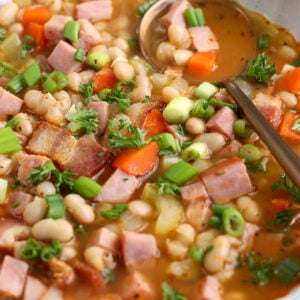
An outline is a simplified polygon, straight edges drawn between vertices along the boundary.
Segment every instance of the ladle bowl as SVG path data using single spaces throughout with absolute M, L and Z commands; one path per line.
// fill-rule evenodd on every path
M 214 9 L 216 14 L 222 16 L 224 8 L 231 9 L 233 14 L 236 16 L 232 21 L 237 20 L 241 20 L 245 23 L 242 28 L 238 28 L 243 36 L 246 32 L 250 35 L 245 40 L 247 51 L 234 57 L 230 56 L 235 49 L 245 45 L 230 43 L 225 45 L 220 42 L 220 52 L 223 52 L 222 47 L 230 47 L 225 51 L 228 55 L 225 59 L 224 64 L 218 61 L 218 72 L 211 74 L 211 76 L 191 76 L 184 73 L 184 77 L 192 84 L 198 84 L 204 81 L 219 82 L 224 85 L 227 90 L 236 102 L 241 108 L 245 116 L 262 140 L 270 150 L 273 155 L 289 177 L 291 178 L 298 188 L 300 188 L 300 159 L 291 148 L 281 137 L 257 109 L 249 98 L 243 92 L 232 79 L 236 76 L 243 72 L 248 63 L 256 54 L 256 45 L 257 41 L 250 21 L 247 16 L 237 4 L 231 1 L 221 0 L 192 0 L 191 3 L 196 6 L 200 4 L 203 9 L 207 5 L 216 5 Z M 155 55 L 157 44 L 153 43 L 156 26 L 159 26 L 159 18 L 168 11 L 168 7 L 177 0 L 161 0 L 149 9 L 143 18 L 140 25 L 139 35 L 141 51 L 150 64 L 158 70 L 163 71 L 164 65 L 157 60 Z M 216 30 L 208 18 L 207 23 L 212 28 L 218 39 L 218 30 Z M 231 28 L 237 28 L 233 27 L 226 28 L 230 37 Z M 161 35 L 161 39 L 166 39 L 166 32 Z M 225 62 L 229 70 L 221 68 L 226 68 Z M 236 27 L 240 27 L 238 22 Z M 222 31 L 224 35 L 224 27 Z M 216 7 L 220 5 L 219 9 Z

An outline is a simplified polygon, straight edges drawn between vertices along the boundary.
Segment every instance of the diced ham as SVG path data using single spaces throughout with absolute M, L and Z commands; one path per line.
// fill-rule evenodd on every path
M 62 290 L 55 287 L 50 287 L 46 292 L 41 299 L 42 300 L 64 300 L 63 294 Z
M 0 294 L 7 296 L 18 298 L 22 295 L 24 289 L 27 273 L 29 268 L 28 264 L 23 261 L 14 258 L 8 255 L 6 255 L 1 266 L 0 273 Z
M 39 280 L 38 279 L 31 276 L 27 276 L 27 278 L 24 292 L 23 299 L 24 300 L 40 300 L 45 293 L 46 293 L 47 289 L 46 285 L 44 284 Z
M 87 105 L 87 109 L 92 109 L 96 110 L 98 117 L 98 132 L 96 132 L 100 135 L 103 133 L 107 125 L 109 117 L 109 105 L 108 103 L 104 101 L 99 101 L 101 102 L 91 102 Z
M 0 88 L 0 115 L 14 115 L 20 111 L 23 103 L 24 101 L 18 97 L 14 95 L 8 91 L 1 87 Z
M 18 192 L 13 192 L 9 194 L 7 206 L 8 213 L 9 212 L 14 218 L 19 219 L 23 219 L 23 213 L 25 206 L 33 200 L 33 196 L 30 194 L 26 193 L 22 191 L 16 191 Z
M 180 25 L 186 27 L 186 22 L 184 14 L 184 12 L 187 8 L 191 8 L 192 7 L 190 3 L 188 1 L 184 0 L 179 0 L 181 1 L 176 1 L 170 6 L 169 11 L 160 19 L 161 23 L 167 27 L 171 25 Z
M 76 48 L 82 48 L 88 51 L 91 48 L 96 45 L 97 45 L 102 42 L 102 38 L 100 34 L 92 23 L 86 19 L 79 19 L 78 21 L 80 24 L 79 38 L 77 42 L 73 44 Z
M 282 103 L 279 97 L 275 97 L 261 93 L 258 93 L 254 99 L 253 98 L 253 103 L 256 107 L 273 127 L 276 128 L 280 125 L 282 116 L 282 111 L 281 107 Z
M 222 294 L 223 292 L 220 284 L 217 279 L 213 276 L 206 276 L 197 286 L 197 294 L 195 300 L 222 300 Z
M 203 201 L 193 202 L 188 205 L 186 209 L 186 216 L 187 220 L 190 224 L 194 226 L 197 231 L 200 232 L 206 229 L 209 218 L 212 216 L 212 212 L 208 205 Z
M 124 265 L 129 269 L 132 268 L 137 267 L 155 262 L 158 252 L 156 240 L 152 234 L 140 233 L 133 232 L 127 231 L 123 231 L 120 236 L 122 257 Z
M 234 122 L 237 118 L 236 114 L 229 108 L 226 106 L 216 112 L 208 121 L 206 125 L 207 130 L 212 131 L 218 132 L 231 139 L 234 138 L 233 125 Z
M 214 155 L 214 158 L 217 159 L 221 159 L 228 158 L 232 157 L 239 156 L 239 151 L 242 145 L 242 144 L 235 139 L 232 139 L 228 145 L 227 145 Z
M 249 223 L 247 222 L 242 236 L 241 239 L 242 242 L 240 247 L 238 248 L 238 252 L 241 253 L 246 253 L 250 251 L 253 245 L 255 237 L 260 229 L 260 227 L 255 224 Z
M 228 202 L 238 197 L 249 193 L 253 191 L 253 187 L 245 165 L 243 160 L 237 157 L 233 157 L 221 162 L 206 170 L 201 173 L 200 176 L 203 181 L 206 188 L 211 199 L 218 203 L 223 204 Z
M 82 66 L 81 63 L 77 62 L 74 60 L 74 56 L 76 52 L 76 48 L 72 46 L 66 42 L 61 40 L 56 46 L 53 50 L 48 58 L 48 63 L 56 70 L 62 71 L 63 72 L 67 74 L 73 72 L 78 72 L 80 71 Z
M 129 200 L 131 196 L 138 187 L 140 183 L 138 179 L 134 176 L 130 175 L 126 173 L 120 169 L 116 169 L 112 175 L 108 179 L 104 184 L 102 190 L 93 200 L 98 202 L 119 203 L 125 203 Z
M 182 187 L 181 191 L 181 195 L 182 199 L 185 203 L 190 203 L 198 201 L 206 200 L 208 197 L 208 195 L 204 185 L 201 181 L 198 181 L 198 182 L 188 185 Z
M 219 44 L 214 34 L 210 28 L 211 27 L 205 26 L 199 26 L 195 27 L 189 27 L 189 31 L 191 36 L 194 48 L 199 52 L 206 52 L 215 51 L 219 50 Z
M 21 183 L 25 185 L 29 185 L 31 183 L 28 179 L 31 173 L 32 172 L 37 171 L 33 168 L 39 166 L 44 166 L 47 162 L 49 159 L 48 157 L 39 155 L 30 155 L 24 154 L 26 155 L 22 155 L 19 159 L 19 166 L 18 171 L 17 178 Z
M 138 271 L 135 271 L 129 275 L 125 280 L 123 286 L 124 284 L 123 292 L 122 294 L 124 298 L 124 300 L 143 299 L 152 299 L 153 297 L 153 289 L 148 279 L 145 275 Z
M 108 20 L 112 18 L 113 10 L 112 1 L 110 0 L 98 0 L 94 1 L 90 1 L 81 3 L 76 6 L 77 10 L 77 18 L 80 19 L 87 19 L 92 22 L 96 22 L 104 20 Z
M 94 231 L 91 235 L 87 242 L 87 247 L 92 246 L 98 246 L 103 248 L 115 254 L 118 252 L 119 248 L 119 236 L 110 230 L 104 227 L 103 227 Z
M 67 22 L 73 19 L 69 16 L 61 15 L 53 15 L 51 19 L 47 22 L 44 25 L 44 29 L 45 37 L 47 41 L 47 45 L 51 47 L 54 46 L 60 41 L 64 39 L 63 34 L 64 28 Z

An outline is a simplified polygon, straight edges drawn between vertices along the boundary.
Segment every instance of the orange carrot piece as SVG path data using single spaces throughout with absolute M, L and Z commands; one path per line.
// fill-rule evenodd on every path
M 45 23 L 52 17 L 53 13 L 49 8 L 45 7 L 26 7 L 25 6 L 22 20 L 22 24 L 26 27 L 29 23 L 34 22 L 41 24 L 43 24 Z
M 36 42 L 35 51 L 38 51 L 44 48 L 46 40 L 45 39 L 44 30 L 44 26 L 40 24 L 34 22 L 30 22 L 32 23 L 29 23 L 26 29 L 26 34 L 30 35 L 34 38 Z
M 300 118 L 300 115 L 296 113 L 290 111 L 286 111 L 283 117 L 283 119 L 279 129 L 279 133 L 286 141 L 291 142 L 300 142 L 300 132 L 294 131 L 296 130 L 292 130 L 292 127 L 296 119 Z
M 142 176 L 150 172 L 158 161 L 159 157 L 158 158 L 159 148 L 157 142 L 153 141 L 147 145 L 137 150 L 130 148 L 123 150 L 115 159 L 112 164 L 113 167 L 121 169 L 127 173 L 134 176 Z
M 271 206 L 272 212 L 275 216 L 278 212 L 285 210 L 287 210 L 289 209 L 290 201 L 286 200 L 287 199 L 276 198 L 271 200 Z
M 294 69 L 290 71 L 289 71 L 281 77 L 279 77 L 275 83 L 275 87 L 277 90 L 281 90 L 295 93 L 300 92 L 300 67 L 298 67 Z
M 96 93 L 103 89 L 108 88 L 112 89 L 115 85 L 117 81 L 117 79 L 114 74 L 113 69 L 109 66 L 103 68 L 95 74 L 94 80 L 93 83 L 94 92 Z
M 198 52 L 194 54 L 193 54 L 189 60 L 188 63 L 188 73 L 193 74 L 197 75 L 210 73 L 213 69 L 216 63 L 217 54 L 214 52 Z
M 147 137 L 151 137 L 158 134 L 165 132 L 167 127 L 166 123 L 164 119 L 160 110 L 156 108 L 154 109 L 153 109 L 147 113 L 142 126 L 143 129 L 148 131 Z

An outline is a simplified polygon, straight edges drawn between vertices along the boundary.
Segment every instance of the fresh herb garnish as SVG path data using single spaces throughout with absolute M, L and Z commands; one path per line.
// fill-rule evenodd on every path
M 151 100 L 150 96 L 146 95 L 142 102 L 140 103 L 147 103 L 151 102 Z
M 293 258 L 288 257 L 281 261 L 277 268 L 276 273 L 277 276 L 283 283 L 290 284 L 294 281 L 299 274 L 300 272 L 300 264 L 297 260 Z
M 102 211 L 101 214 L 102 217 L 109 219 L 116 219 L 120 217 L 124 212 L 128 210 L 128 204 L 114 204 L 111 209 L 106 211 Z
M 71 122 L 67 125 L 67 127 L 71 132 L 77 136 L 80 136 L 85 134 L 89 134 L 96 133 L 98 126 L 98 115 L 96 111 L 97 110 L 92 109 L 80 108 L 76 106 L 75 107 L 75 111 L 76 109 L 76 113 L 65 118 Z
M 19 54 L 20 58 L 23 59 L 26 57 L 27 53 L 29 53 L 33 52 L 36 45 L 36 41 L 34 37 L 30 35 L 25 35 L 22 42 L 22 48 L 20 49 Z
M 138 127 L 133 126 L 124 119 L 119 119 L 118 132 L 116 132 L 115 127 L 115 123 L 118 119 L 114 118 L 110 120 L 109 121 L 108 126 L 109 130 L 108 139 L 113 149 L 114 148 L 131 148 L 138 149 L 142 147 L 147 145 L 150 141 L 145 139 L 147 132 L 142 130 Z M 130 136 L 128 137 L 121 134 L 120 131 L 125 128 L 126 128 Z
M 276 218 L 276 223 L 281 225 L 285 225 L 285 226 L 289 225 L 293 217 L 294 217 L 296 213 L 300 211 L 300 207 L 299 209 L 283 210 L 277 213 Z
M 173 183 L 161 176 L 157 177 L 156 177 L 155 181 L 158 186 L 158 192 L 160 195 L 167 194 L 176 195 L 180 193 L 181 189 L 179 186 L 174 183 Z
M 108 270 L 104 268 L 101 272 L 103 276 L 106 283 L 110 282 L 114 282 L 115 280 L 115 274 L 110 270 Z
M 213 246 L 210 246 L 205 249 L 201 247 L 197 248 L 195 244 L 192 244 L 192 245 L 189 250 L 189 254 L 194 260 L 200 264 L 202 264 L 203 261 L 206 254 L 213 249 Z
M 80 84 L 80 90 L 79 92 L 81 96 L 82 96 L 84 101 L 83 102 L 84 104 L 88 104 L 92 99 L 93 91 L 93 81 L 89 81 L 88 83 L 84 84 Z
M 265 53 L 262 53 L 258 55 L 257 59 L 251 62 L 250 62 L 249 66 L 247 70 L 243 75 L 243 76 L 248 77 L 253 77 L 257 82 L 269 84 L 270 79 L 276 72 L 275 64 L 269 64 L 269 57 L 267 57 Z
M 268 169 L 267 170 L 267 165 L 269 158 L 263 156 L 258 159 L 254 161 L 250 162 L 246 162 L 245 164 L 248 170 L 252 172 L 253 173 L 266 173 Z
M 180 294 L 176 291 L 168 284 L 165 282 L 163 282 L 161 286 L 162 290 L 162 296 L 163 296 L 162 300 L 186 300 L 188 299 L 184 296 Z
M 177 133 L 184 137 L 186 137 L 186 132 L 185 127 L 181 124 L 179 124 L 177 128 Z

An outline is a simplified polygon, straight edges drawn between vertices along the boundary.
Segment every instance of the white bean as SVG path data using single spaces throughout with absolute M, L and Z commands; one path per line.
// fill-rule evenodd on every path
M 167 64 L 172 62 L 173 60 L 173 53 L 175 50 L 176 49 L 175 46 L 170 43 L 166 42 L 161 42 L 158 46 L 156 50 L 156 56 L 159 61 Z
M 149 88 L 145 87 L 136 87 L 138 88 L 134 88 L 130 94 L 129 93 L 130 99 L 134 102 L 140 102 L 144 100 L 145 100 L 146 96 L 151 97 L 151 90 Z
M 9 32 L 12 33 L 14 32 L 20 35 L 21 34 L 23 33 L 24 29 L 22 24 L 20 23 L 14 23 L 10 25 L 9 28 Z
M 64 121 L 64 115 L 61 110 L 59 105 L 57 104 L 59 103 L 54 103 L 54 105 L 51 105 L 49 106 L 45 115 L 45 119 L 49 122 L 56 125 L 61 125 Z
M 200 233 L 196 238 L 196 242 L 195 240 L 196 247 L 206 249 L 212 245 L 215 238 L 218 234 L 218 231 L 214 229 L 213 229 Z
M 108 44 L 112 41 L 113 37 L 110 33 L 106 31 L 102 31 L 101 34 L 101 36 L 103 40 L 104 44 Z
M 236 204 L 238 209 L 243 215 L 246 220 L 247 221 L 251 223 L 257 223 L 261 218 L 261 212 L 258 205 L 257 204 L 254 200 L 247 196 L 242 196 L 237 199 Z
M 10 2 L 0 6 L 0 25 L 3 26 L 7 26 L 11 24 L 15 21 L 16 16 L 19 9 L 18 5 L 17 4 L 13 2 Z
M 63 251 L 60 257 L 60 260 L 64 261 L 68 261 L 74 259 L 77 255 L 77 251 L 74 247 L 70 246 L 64 246 L 63 249 Z
M 166 242 L 166 249 L 169 256 L 174 260 L 181 260 L 185 258 L 188 252 L 189 248 L 188 246 L 184 244 L 180 241 L 179 240 L 175 240 L 167 239 Z
M 36 113 L 41 114 L 46 114 L 49 108 L 57 102 L 55 98 L 54 98 L 52 94 L 48 93 L 44 94 L 43 94 L 42 98 L 38 106 L 38 109 Z
M 19 121 L 15 129 L 17 132 L 25 136 L 29 136 L 32 134 L 33 130 L 33 128 L 29 118 L 28 114 L 24 113 L 19 113 L 15 115 L 15 116 Z
M 103 44 L 99 45 L 97 45 L 90 49 L 88 53 L 88 55 L 93 54 L 91 53 L 96 52 L 100 50 L 100 51 L 104 51 L 106 52 L 108 51 L 107 47 Z
M 41 91 L 35 90 L 29 90 L 29 91 L 25 93 L 24 98 L 25 103 L 28 108 L 34 112 L 35 112 L 39 104 L 42 99 L 43 95 Z
M 92 207 L 86 203 L 86 201 L 80 196 L 76 194 L 68 194 L 68 195 L 64 197 L 64 202 L 66 206 L 67 211 L 73 216 L 76 221 L 82 224 L 89 224 L 93 222 L 95 218 L 94 212 Z
M 93 79 L 95 75 L 95 71 L 93 70 L 86 70 L 79 73 L 81 83 L 85 84 L 92 80 Z
M 298 102 L 297 96 L 289 92 L 283 91 L 282 91 L 277 94 L 287 107 L 288 108 L 292 108 L 296 106 Z
M 189 32 L 186 27 L 179 25 L 173 24 L 168 27 L 168 37 L 171 44 L 180 49 L 186 49 L 190 47 L 192 42 Z
M 174 98 L 178 96 L 180 96 L 179 90 L 172 86 L 166 86 L 164 87 L 163 87 L 162 91 L 162 95 L 164 102 L 168 103 Z
M 184 244 L 189 246 L 190 245 L 192 244 L 195 238 L 195 234 L 196 234 L 195 230 L 192 225 L 185 223 L 181 223 L 183 224 L 178 225 L 175 231 L 175 238 L 180 241 Z
M 215 273 L 219 272 L 223 270 L 223 267 L 230 252 L 230 242 L 227 236 L 221 235 L 222 236 L 217 236 L 213 242 L 213 249 L 206 254 L 204 258 L 204 266 L 207 271 L 211 273 Z
M 31 234 L 31 229 L 29 226 L 17 224 L 13 226 L 6 229 L 2 234 L 0 240 L 0 247 L 2 248 L 9 249 L 13 249 L 16 241 L 23 240 L 27 239 Z
M 128 207 L 130 212 L 133 214 L 142 218 L 149 218 L 152 216 L 153 210 L 152 206 L 148 203 L 144 201 L 140 200 L 134 200 L 130 202 L 129 201 Z
M 113 66 L 114 73 L 116 77 L 120 80 L 124 80 L 126 81 L 132 79 L 134 75 L 134 70 L 133 68 L 128 62 L 119 60 L 118 61 L 114 61 Z
M 86 262 L 94 268 L 99 271 L 106 269 L 110 270 L 114 268 L 115 264 L 114 259 L 112 253 L 108 251 L 101 247 L 96 246 L 92 246 L 87 248 L 86 248 L 83 255 Z
M 41 220 L 46 216 L 48 208 L 48 204 L 45 198 L 39 197 L 35 196 L 37 197 L 34 197 L 33 201 L 26 205 L 24 209 L 23 216 L 25 223 L 32 225 Z
M 112 41 L 112 45 L 117 47 L 121 49 L 122 50 L 127 53 L 128 51 L 129 53 L 129 45 L 127 41 L 123 38 L 119 37 L 120 38 L 117 38 Z
M 53 94 L 54 98 L 55 97 L 58 102 L 57 103 L 58 107 L 62 113 L 64 116 L 70 108 L 72 103 L 71 100 L 70 96 L 66 91 L 62 90 Z
M 195 117 L 191 117 L 186 121 L 185 125 L 187 132 L 193 135 L 198 135 L 202 134 L 205 130 L 205 122 L 201 119 Z
M 109 56 L 111 60 L 115 60 L 116 58 L 121 57 L 126 58 L 126 54 L 123 50 L 118 47 L 114 46 L 115 47 L 109 47 L 107 51 Z
M 68 87 L 70 88 L 74 91 L 79 91 L 80 85 L 81 81 L 80 83 L 80 78 L 79 74 L 75 72 L 72 72 L 67 75 L 68 81 Z
M 206 143 L 209 149 L 214 153 L 219 151 L 224 147 L 226 143 L 226 139 L 225 138 L 222 134 L 216 132 L 212 132 L 210 133 L 204 133 L 202 134 L 198 137 L 194 139 L 194 142 L 201 142 Z
M 36 186 L 36 191 L 38 196 L 44 198 L 48 195 L 54 194 L 56 193 L 56 189 L 53 183 L 49 181 L 44 181 L 42 182 Z
M 277 56 L 278 54 L 281 58 L 291 61 L 289 62 L 293 62 L 296 59 L 298 55 L 297 51 L 289 46 L 285 45 L 283 45 L 277 52 Z
M 146 75 L 137 75 L 135 79 L 136 83 L 136 86 L 139 87 L 145 87 L 149 89 L 153 88 L 152 87 L 152 85 L 149 79 Z
M 188 259 L 181 261 L 175 261 L 169 264 L 166 271 L 168 276 L 172 278 L 176 277 L 175 278 L 183 280 L 190 280 L 198 278 L 200 275 L 200 268 L 192 260 Z
M 11 172 L 12 168 L 12 160 L 7 157 L 3 155 L 0 155 L 0 175 L 7 175 Z
M 173 51 L 173 55 L 175 63 L 178 66 L 183 66 L 187 65 L 187 64 L 189 60 L 193 54 L 193 52 L 189 50 L 180 49 Z
M 32 228 L 32 233 L 33 237 L 39 240 L 43 241 L 47 241 L 55 239 L 63 243 L 69 242 L 74 236 L 73 228 L 71 224 L 67 221 L 63 219 L 48 219 L 50 218 L 41 220 L 34 224 Z

